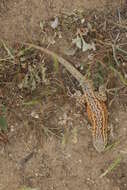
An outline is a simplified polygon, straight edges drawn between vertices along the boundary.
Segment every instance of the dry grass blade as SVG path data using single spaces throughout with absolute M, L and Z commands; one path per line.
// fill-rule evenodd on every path
M 117 65 L 118 67 L 119 65 L 119 63 L 116 57 L 115 45 L 112 45 L 113 56 L 115 61 Z
M 2 62 L 12 59 L 9 57 L 1 59 L 0 58 L 0 62 Z
M 121 157 L 118 157 L 108 168 L 105 172 L 100 175 L 100 178 L 103 178 L 105 176 L 109 173 L 116 168 L 121 161 Z
M 115 21 L 107 20 L 109 22 L 112 24 L 113 24 L 118 27 L 124 29 L 126 29 L 127 31 L 127 26 L 119 23 L 113 22 Z
M 29 46 L 28 48 L 24 48 L 24 49 L 18 52 L 17 57 L 19 57 L 25 55 L 25 53 L 31 49 Z
M 114 73 L 118 75 L 122 83 L 127 86 L 127 80 L 123 77 L 121 73 L 117 71 L 114 67 L 110 66 L 110 68 Z
M 116 46 L 116 49 L 121 52 L 127 55 L 127 51 L 126 51 L 122 49 L 118 46 Z
M 45 127 L 43 124 L 43 131 L 46 137 L 47 137 L 51 136 L 49 135 L 57 137 L 59 139 L 61 139 L 60 135 L 57 135 L 54 131 L 53 133 L 52 128 Z
M 120 141 L 117 141 L 109 145 L 105 148 L 105 152 L 106 151 L 110 150 L 114 148 L 119 144 L 120 144 Z
M 1 41 L 4 47 L 11 59 L 14 59 L 14 57 L 10 50 L 9 49 L 6 45 L 2 39 Z

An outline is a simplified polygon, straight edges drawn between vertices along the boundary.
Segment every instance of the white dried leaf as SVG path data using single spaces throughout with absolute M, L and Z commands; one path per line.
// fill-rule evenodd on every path
M 91 62 L 93 59 L 93 54 L 89 54 L 88 57 L 88 58 Z
M 80 68 L 81 71 L 85 70 L 84 69 L 83 65 L 81 65 Z
M 85 18 L 81 19 L 81 23 L 82 25 L 85 21 Z
M 32 111 L 31 114 L 32 117 L 36 119 L 39 119 L 39 115 L 34 111 Z
M 82 45 L 82 39 L 78 36 L 72 40 L 72 43 L 77 45 L 76 46 L 80 49 L 81 49 Z
M 80 49 L 82 49 L 83 53 L 84 52 L 88 50 L 92 50 L 95 51 L 96 49 L 94 42 L 93 42 L 90 44 L 86 43 L 82 37 L 81 39 L 78 35 L 76 38 L 72 40 L 72 43 L 77 45 L 76 46 Z
M 23 87 L 23 83 L 19 83 L 18 86 L 19 89 L 22 89 Z
M 51 26 L 53 29 L 57 28 L 58 24 L 59 24 L 58 17 L 56 17 L 54 21 L 51 22 Z

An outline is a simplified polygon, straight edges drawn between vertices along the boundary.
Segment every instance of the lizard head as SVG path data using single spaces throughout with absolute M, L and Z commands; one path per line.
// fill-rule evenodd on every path
M 97 152 L 101 153 L 102 152 L 105 150 L 105 146 L 107 145 L 107 134 L 103 135 L 101 132 L 101 130 L 97 133 L 95 134 L 97 135 L 93 135 L 93 145 Z
M 98 152 L 100 153 L 104 151 L 106 145 L 105 142 L 98 138 L 99 139 L 94 140 L 93 145 L 97 151 Z

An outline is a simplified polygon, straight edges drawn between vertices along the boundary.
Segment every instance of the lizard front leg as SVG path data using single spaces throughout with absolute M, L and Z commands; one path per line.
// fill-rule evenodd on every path
M 107 100 L 106 89 L 105 85 L 101 85 L 99 88 L 99 91 L 97 92 L 95 92 L 96 98 L 99 100 L 103 102 L 106 102 Z

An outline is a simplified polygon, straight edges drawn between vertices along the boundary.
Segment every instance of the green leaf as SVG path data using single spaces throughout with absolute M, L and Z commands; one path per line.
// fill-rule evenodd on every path
M 5 117 L 1 116 L 0 119 L 0 126 L 3 131 L 7 131 L 8 125 Z
M 100 175 L 100 179 L 101 178 L 105 176 L 109 173 L 116 168 L 121 161 L 121 157 L 118 157 L 118 159 L 117 157 L 115 161 L 114 159 L 114 162 L 109 166 L 105 172 Z
M 56 57 L 53 57 L 54 63 L 54 72 L 57 73 L 59 72 L 59 65 L 58 61 Z
M 41 103 L 37 100 L 30 100 L 32 101 L 24 102 L 23 105 L 27 106 L 31 106 L 36 105 Z
M 6 112 L 6 108 L 3 104 L 2 106 L 2 112 L 5 113 Z

